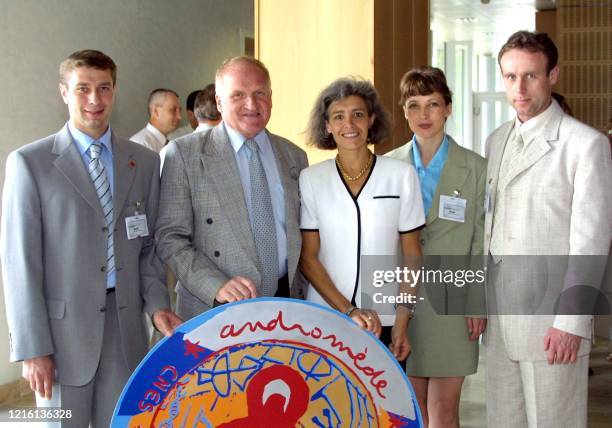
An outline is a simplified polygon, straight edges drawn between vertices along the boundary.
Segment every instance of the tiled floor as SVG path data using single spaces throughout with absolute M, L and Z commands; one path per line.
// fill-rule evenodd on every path
M 598 337 L 591 353 L 591 366 L 594 373 L 589 379 L 589 428 L 612 428 L 612 361 L 607 361 L 606 357 L 612 352 L 612 342 Z M 463 428 L 486 428 L 485 413 L 485 386 L 484 377 L 485 363 L 481 353 L 481 359 L 478 372 L 474 375 L 468 377 L 464 384 L 460 408 L 461 424 Z M 11 406 L 34 406 L 33 399 L 27 399 L 23 402 Z M 18 427 L 19 423 L 0 422 L 0 427 Z M 39 424 L 28 423 L 27 428 L 34 428 Z M 5 420 L 1 415 L 6 412 L 0 408 L 0 420 Z
M 589 415 L 588 428 L 612 428 L 612 361 L 607 361 L 607 357 L 612 351 L 612 342 L 602 338 L 597 338 L 591 352 L 590 365 L 594 373 L 589 378 Z M 485 407 L 485 386 L 484 373 L 486 366 L 483 356 L 485 352 L 481 352 L 478 372 L 474 375 L 467 377 L 464 383 L 460 408 L 461 428 L 486 428 Z

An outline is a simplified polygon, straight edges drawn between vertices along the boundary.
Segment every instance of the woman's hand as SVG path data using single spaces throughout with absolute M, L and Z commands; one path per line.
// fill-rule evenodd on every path
M 469 339 L 473 341 L 477 340 L 479 336 L 483 333 L 486 327 L 487 322 L 487 318 L 480 318 L 468 317 L 466 318 L 468 330 L 470 334 Z
M 380 337 L 382 327 L 381 322 L 378 315 L 375 311 L 371 310 L 359 309 L 355 309 L 350 316 L 360 327 L 374 334 L 377 338 Z
M 389 347 L 390 350 L 394 356 L 398 361 L 402 361 L 406 359 L 409 355 L 411 351 L 411 346 L 408 339 L 407 332 L 406 328 L 394 325 L 392 329 L 391 336 L 392 341 Z

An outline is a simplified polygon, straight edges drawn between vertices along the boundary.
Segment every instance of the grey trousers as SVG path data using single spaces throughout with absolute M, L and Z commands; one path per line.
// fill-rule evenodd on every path
M 37 396 L 36 401 L 38 407 L 59 407 L 71 411 L 71 418 L 56 422 L 47 423 L 46 426 L 56 428 L 60 427 L 81 428 L 90 426 L 94 428 L 108 428 L 118 399 L 131 373 L 126 363 L 121 346 L 115 294 L 110 292 L 106 299 L 106 313 L 102 349 L 98 368 L 94 377 L 90 382 L 82 386 L 71 386 L 54 383 L 51 401 Z M 78 371 L 78 366 L 73 369 Z

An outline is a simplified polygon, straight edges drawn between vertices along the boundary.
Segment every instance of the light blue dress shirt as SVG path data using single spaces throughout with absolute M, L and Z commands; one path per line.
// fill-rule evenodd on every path
M 99 142 L 102 146 L 101 155 L 101 161 L 105 169 L 110 186 L 111 193 L 114 197 L 114 176 L 113 159 L 111 139 L 111 128 L 109 126 L 106 132 L 97 140 L 79 130 L 69 122 L 68 127 L 70 133 L 81 156 L 85 166 L 86 171 L 88 171 L 88 167 L 91 159 L 89 153 L 90 145 L 95 142 Z M 107 275 L 107 288 L 113 288 L 116 284 L 116 272 L 114 269 L 108 277 Z
M 265 173 L 271 198 L 276 230 L 277 244 L 279 267 L 279 278 L 283 277 L 288 272 L 287 261 L 287 246 L 285 212 L 285 195 L 272 147 L 264 128 L 254 139 L 260 149 L 260 156 Z M 251 202 L 251 189 L 249 165 L 249 159 L 252 154 L 250 149 L 244 145 L 246 138 L 225 123 L 223 123 L 228 134 L 234 152 L 245 196 L 246 203 L 252 225 Z
M 414 134 L 412 149 L 413 162 L 419 178 L 425 215 L 426 217 L 432 204 L 438 182 L 448 156 L 448 152 L 449 144 L 447 136 L 445 135 L 442 143 L 427 167 L 424 166 L 421 157 L 416 138 Z

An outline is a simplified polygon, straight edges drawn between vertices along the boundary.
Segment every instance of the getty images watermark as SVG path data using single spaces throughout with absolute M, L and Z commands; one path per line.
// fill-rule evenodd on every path
M 360 293 L 357 300 L 358 306 L 376 310 L 379 314 L 392 315 L 397 305 L 408 305 L 427 306 L 429 311 L 445 315 L 490 315 L 495 314 L 552 315 L 563 314 L 592 315 L 596 314 L 607 315 L 612 314 L 612 264 L 609 256 L 505 256 L 495 260 L 482 256 L 427 256 L 405 260 L 392 256 L 361 256 Z

